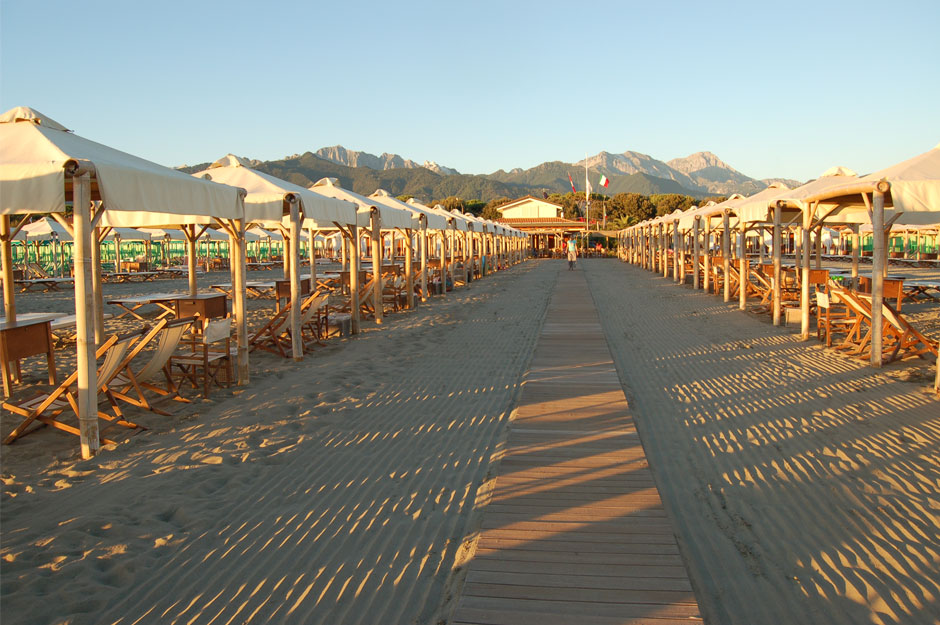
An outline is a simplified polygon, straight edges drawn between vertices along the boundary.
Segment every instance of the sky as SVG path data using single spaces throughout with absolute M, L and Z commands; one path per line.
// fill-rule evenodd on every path
M 159 2 L 0 0 L 0 111 L 28 105 L 88 138 L 168 166 L 208 162 L 230 153 L 266 161 L 334 145 L 377 154 L 388 151 L 419 162 L 431 160 L 466 173 L 488 173 L 555 160 L 574 162 L 599 152 L 638 151 L 664 161 L 708 150 L 749 177 L 809 180 L 835 164 L 866 174 L 924 152 L 940 143 L 940 4 L 937 0 L 873 2 L 582 1 L 359 2 L 163 0 Z

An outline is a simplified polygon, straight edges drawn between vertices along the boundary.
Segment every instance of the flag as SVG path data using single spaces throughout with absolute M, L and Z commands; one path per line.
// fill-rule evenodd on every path
M 606 189 L 609 185 L 609 180 L 606 176 L 602 174 L 600 178 L 599 184 Z
M 576 193 L 576 189 L 570 174 L 570 172 L 569 171 L 568 176 L 571 187 L 573 193 Z
M 543 190 L 543 199 L 548 199 L 549 195 L 550 194 L 546 193 L 548 192 Z

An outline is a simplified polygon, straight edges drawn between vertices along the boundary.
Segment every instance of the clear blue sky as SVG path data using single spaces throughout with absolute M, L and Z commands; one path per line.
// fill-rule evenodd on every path
M 88 0 L 81 2 L 0 0 L 0 109 L 29 105 L 86 137 L 170 166 L 210 161 L 227 153 L 267 160 L 335 144 L 374 153 L 393 152 L 416 161 L 433 160 L 466 173 L 486 173 L 553 160 L 575 161 L 602 151 L 636 150 L 664 161 L 708 149 L 748 176 L 808 179 L 837 163 L 865 174 L 930 149 L 940 141 L 940 6 L 937 0 L 877 2 L 510 2 L 248 2 Z

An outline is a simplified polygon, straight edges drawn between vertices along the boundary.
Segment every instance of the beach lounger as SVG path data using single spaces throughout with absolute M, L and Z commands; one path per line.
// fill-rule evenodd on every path
M 61 286 L 70 285 L 74 284 L 74 278 L 57 278 L 50 277 L 46 278 L 37 278 L 14 280 L 14 284 L 18 286 L 21 292 L 25 292 L 37 290 L 43 290 L 41 292 L 58 291 Z
M 80 432 L 78 427 L 60 421 L 59 416 L 69 410 L 77 417 L 77 378 L 78 374 L 77 370 L 51 391 L 36 395 L 26 400 L 17 402 L 7 401 L 2 404 L 2 408 L 25 418 L 23 422 L 3 439 L 3 443 L 8 444 L 26 433 L 30 425 L 36 421 L 78 436 Z M 99 393 L 104 392 L 112 408 L 112 414 L 98 410 L 98 417 L 110 422 L 130 428 L 137 428 L 137 425 L 124 419 L 120 409 L 109 390 L 108 386 L 119 371 L 132 344 L 145 334 L 144 329 L 120 336 L 112 335 L 96 350 L 96 360 L 104 358 L 97 371 L 97 378 Z M 101 437 L 101 443 L 108 444 L 114 442 Z
M 215 319 L 207 319 L 203 321 L 202 328 L 196 339 L 184 353 L 177 353 L 172 356 L 169 366 L 179 371 L 179 381 L 189 380 L 193 388 L 202 387 L 202 398 L 208 398 L 210 388 L 214 383 L 221 388 L 229 386 L 234 380 L 232 363 L 233 357 L 231 342 L 231 317 Z M 224 384 L 221 378 L 224 373 Z
M 120 369 L 108 385 L 111 395 L 116 399 L 158 414 L 169 415 L 170 413 L 157 408 L 145 393 L 150 391 L 160 396 L 160 401 L 171 400 L 189 402 L 180 395 L 177 387 L 171 376 L 169 361 L 185 333 L 191 329 L 195 318 L 190 317 L 176 320 L 161 319 L 135 346 L 122 363 Z M 156 346 L 148 361 L 138 369 L 133 361 L 143 350 L 155 342 Z M 162 374 L 163 384 L 158 384 L 153 381 Z

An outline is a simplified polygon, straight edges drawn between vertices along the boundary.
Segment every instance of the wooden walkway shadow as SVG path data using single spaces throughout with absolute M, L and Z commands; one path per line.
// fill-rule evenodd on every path
M 452 625 L 591 625 L 634 624 L 662 625 L 703 623 L 695 597 L 641 445 L 586 282 L 581 271 L 561 271 L 513 420 L 492 497 L 484 512 L 483 526 Z

